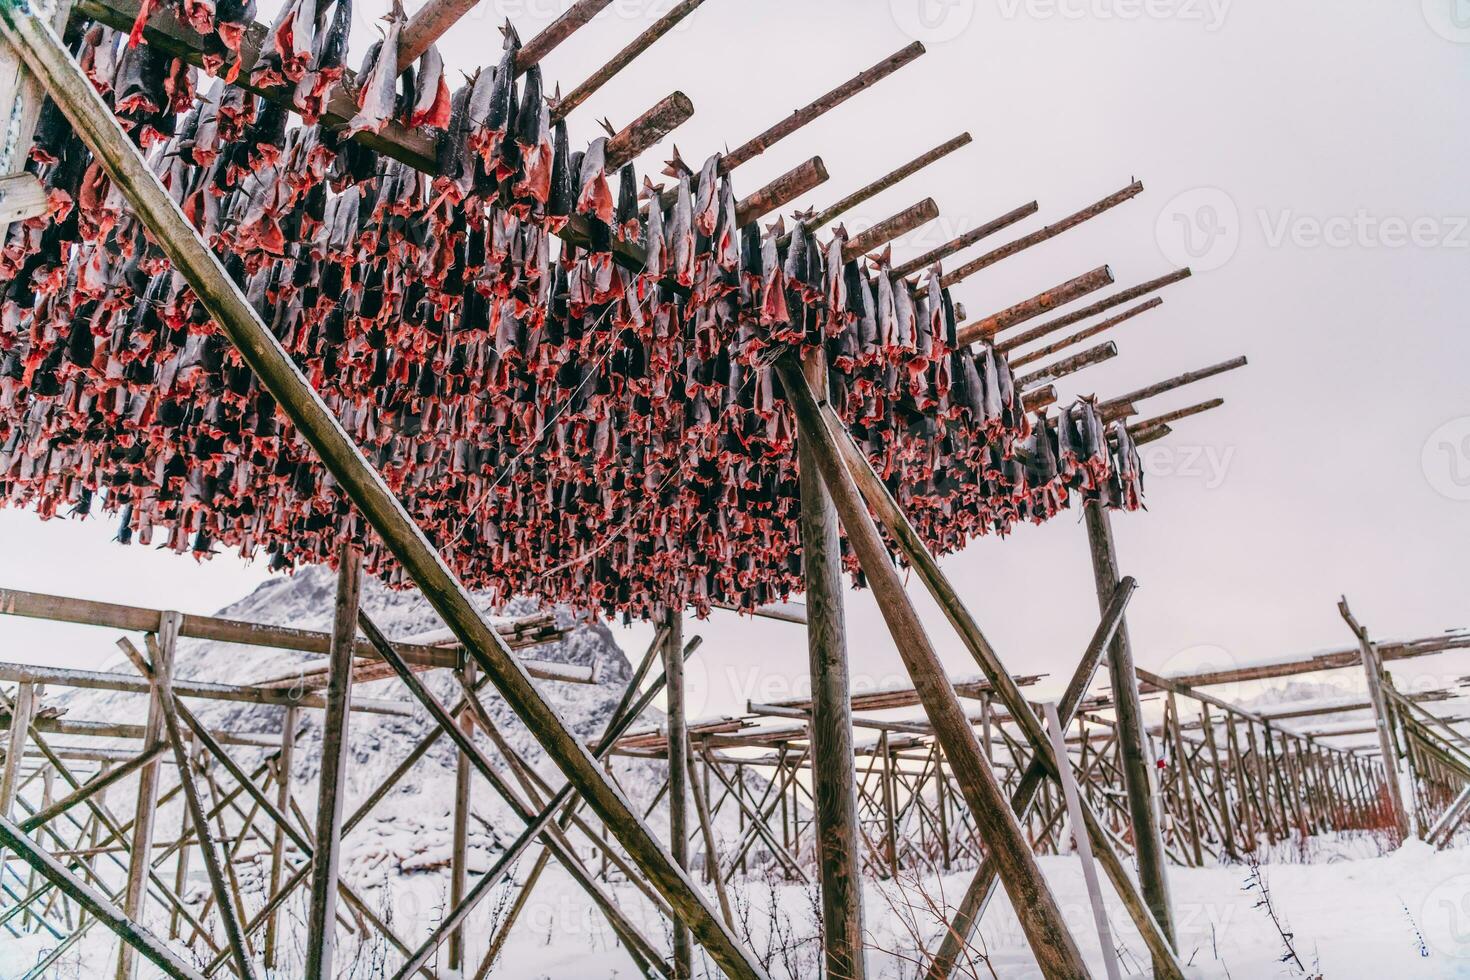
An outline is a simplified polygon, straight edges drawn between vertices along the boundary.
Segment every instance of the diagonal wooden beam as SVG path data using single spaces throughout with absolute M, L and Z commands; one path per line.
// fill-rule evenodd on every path
M 933 646 L 906 593 L 882 539 L 837 448 L 798 364 L 788 352 L 776 361 L 777 370 L 798 424 L 798 438 L 808 440 L 847 535 L 878 601 L 901 657 L 924 701 L 925 709 L 987 846 L 996 859 L 1000 874 L 1044 977 L 1077 980 L 1091 975 L 996 779 L 982 752 Z
M 554 102 L 551 111 L 553 122 L 560 120 L 583 103 L 624 68 L 661 38 L 672 30 L 706 0 L 681 0 L 607 62 L 565 96 Z
M 1010 367 L 1015 370 L 1095 336 L 1143 313 L 1162 305 L 1163 301 L 1161 297 L 1154 297 L 1115 316 L 1099 322 L 1059 340 L 1019 355 L 1014 355 L 1009 358 Z
M 1050 239 L 1111 209 L 1141 193 L 1143 189 L 1142 183 L 1136 180 L 1125 188 L 1054 223 L 973 259 L 943 277 L 942 284 L 947 287 L 958 284 L 978 272 L 1002 260 Z
M 999 351 L 1006 352 L 1110 309 L 1146 295 L 1189 277 L 1192 273 L 1190 269 L 1184 268 L 1114 294 L 1088 306 L 1069 313 L 1002 341 L 996 345 Z
M 126 944 L 154 964 L 168 976 L 180 980 L 203 980 L 203 975 L 175 956 L 161 939 L 142 926 L 134 922 L 114 903 L 72 873 L 58 861 L 39 848 L 10 819 L 0 816 L 0 845 L 16 853 L 51 883 L 112 931 Z
M 964 347 L 976 342 L 990 340 L 999 332 L 1073 301 L 1114 282 L 1110 267 L 1103 265 L 987 317 L 959 326 L 957 333 L 957 344 Z
M 1033 200 L 978 226 L 919 256 L 894 268 L 893 272 L 895 276 L 906 277 L 927 268 L 951 255 L 968 247 L 1036 213 L 1039 207 L 1038 202 Z
M 467 591 L 321 399 L 169 197 L 96 92 L 49 27 L 28 14 L 0 7 L 0 31 L 39 79 L 169 259 L 259 379 L 387 547 L 572 786 L 576 787 L 655 886 L 689 925 L 716 964 L 735 980 L 763 979 L 765 971 L 634 812 L 627 799 L 541 695 L 500 636 L 483 619 Z

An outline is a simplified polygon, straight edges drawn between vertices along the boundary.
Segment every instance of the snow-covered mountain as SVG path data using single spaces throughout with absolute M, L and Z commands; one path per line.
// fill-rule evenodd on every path
M 345 842 L 344 857 L 360 876 L 366 862 L 388 874 L 432 868 L 447 862 L 456 752 L 448 738 L 441 738 Z M 589 742 L 600 736 L 631 675 L 630 663 L 606 627 L 559 606 L 553 611 L 559 625 L 570 630 L 562 640 L 522 651 L 529 658 L 593 667 L 595 684 L 576 684 L 539 680 L 535 683 L 574 732 Z M 410 716 L 354 712 L 349 721 L 348 814 L 436 727 L 425 711 L 417 705 Z M 268 581 L 246 597 L 218 611 L 220 617 L 326 631 L 331 628 L 336 573 L 314 566 Z M 180 679 L 242 684 L 283 677 L 304 663 L 322 663 L 318 656 L 186 638 L 177 645 L 175 676 Z M 390 590 L 365 576 L 361 605 L 390 639 L 406 639 L 444 626 L 418 592 Z M 194 700 L 190 705 L 204 723 L 215 730 L 278 736 L 285 708 L 237 702 Z M 46 699 L 73 719 L 142 721 L 147 701 L 140 695 L 80 689 Z M 521 825 L 477 776 L 471 840 L 479 865 L 515 836 Z M 301 710 L 292 780 L 294 795 L 305 813 L 314 811 L 322 734 L 320 710 Z M 505 737 L 554 786 L 562 781 L 533 738 L 493 689 L 486 688 L 481 698 Z M 354 697 L 410 701 L 401 683 L 392 678 L 355 686 Z M 442 704 L 453 705 L 460 688 L 447 670 L 420 675 Z M 615 769 L 634 796 L 654 774 L 649 764 L 637 762 Z M 248 770 L 263 756 L 263 750 L 237 745 L 229 751 Z M 492 612 L 504 616 L 527 615 L 540 607 L 523 598 Z M 662 715 L 652 710 L 638 725 L 661 722 Z M 131 794 L 126 787 L 113 791 L 123 800 Z M 164 827 L 177 818 L 164 814 Z M 492 760 L 497 755 L 482 737 Z

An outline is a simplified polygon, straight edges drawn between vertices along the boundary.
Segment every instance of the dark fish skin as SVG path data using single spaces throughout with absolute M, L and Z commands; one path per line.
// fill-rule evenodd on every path
M 534 65 L 525 73 L 520 104 L 515 120 L 514 133 L 516 140 L 524 149 L 536 146 L 542 137 L 542 119 L 543 91 L 542 73 L 539 65 Z
M 515 62 L 520 46 L 520 40 L 514 31 L 509 29 L 501 60 L 494 73 L 490 100 L 486 116 L 479 122 L 482 128 L 492 135 L 496 141 L 507 132 L 513 105 L 513 87 Z
M 470 79 L 454 93 L 451 99 L 450 124 L 438 137 L 436 149 L 436 158 L 439 175 L 447 180 L 457 181 L 466 170 L 467 161 L 464 154 L 467 131 L 469 102 L 474 85 L 474 79 Z
M 548 216 L 564 219 L 570 215 L 575 204 L 577 190 L 576 175 L 570 152 L 567 126 L 564 120 L 559 120 L 554 127 L 553 142 L 553 160 L 551 184 L 546 209 Z

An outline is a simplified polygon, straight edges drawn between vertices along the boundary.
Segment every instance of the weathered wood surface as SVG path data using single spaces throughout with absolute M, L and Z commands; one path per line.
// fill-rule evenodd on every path
M 777 370 L 798 422 L 799 439 L 808 441 L 852 547 L 857 554 L 900 654 L 921 697 L 940 744 L 952 768 L 983 841 L 996 859 L 1002 880 L 1044 976 L 1077 980 L 1091 976 L 1032 852 L 948 680 L 934 648 L 905 591 L 883 541 L 833 443 L 822 414 L 798 365 L 787 355 L 777 361 Z

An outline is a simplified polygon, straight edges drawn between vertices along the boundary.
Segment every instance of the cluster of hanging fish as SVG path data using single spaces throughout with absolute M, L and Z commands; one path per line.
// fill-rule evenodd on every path
M 736 197 L 716 155 L 696 171 L 674 158 L 669 192 L 609 159 L 607 137 L 572 153 L 564 123 L 552 124 L 537 67 L 516 76 L 517 37 L 507 28 L 503 58 L 451 94 L 433 48 L 401 76 L 396 70 L 403 15 L 396 9 L 351 86 L 343 69 L 351 0 L 291 0 L 270 31 L 249 80 L 289 95 L 292 112 L 238 88 L 237 40 L 250 8 L 181 0 L 180 16 L 211 39 L 214 79 L 197 95 L 193 68 L 105 26 L 85 24 L 67 40 L 162 182 L 322 397 L 467 584 L 507 597 L 525 593 L 627 616 L 648 616 L 658 605 L 755 607 L 801 589 L 794 425 L 770 362 L 789 345 L 823 345 L 831 367 L 829 396 L 931 546 L 943 552 L 1022 520 L 1047 520 L 1076 492 L 1138 507 L 1138 460 L 1122 426 L 1108 432 L 1089 401 L 1051 417 L 1028 417 L 1006 361 L 989 347 L 957 350 L 954 306 L 935 269 L 921 287 L 890 275 L 886 256 L 843 261 L 844 231 L 820 244 L 808 228 L 738 224 Z M 224 546 L 286 566 L 331 561 L 341 534 L 356 536 L 375 575 L 402 581 L 395 564 L 172 267 L 53 104 L 46 104 L 29 165 L 50 190 L 50 214 L 11 227 L 0 251 L 0 500 L 51 514 L 102 509 L 121 516 L 120 538 L 203 555 Z M 426 127 L 438 138 L 438 173 L 431 178 L 346 137 L 392 124 Z M 347 133 L 320 125 L 325 106 L 345 92 L 357 100 Z M 621 240 L 645 251 L 641 270 L 614 263 L 612 249 Z M 591 241 L 552 247 L 552 238 L 574 217 Z

